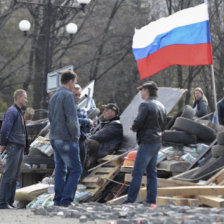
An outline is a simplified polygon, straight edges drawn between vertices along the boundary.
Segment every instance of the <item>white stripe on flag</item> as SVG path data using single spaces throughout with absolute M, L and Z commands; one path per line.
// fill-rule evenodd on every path
M 140 29 L 135 29 L 135 35 L 134 33 L 132 48 L 143 48 L 151 44 L 155 38 L 157 36 L 163 33 L 165 33 L 175 28 L 191 24 L 198 23 L 204 21 L 209 20 L 208 9 L 207 11 L 207 6 L 206 4 L 202 4 L 197 6 L 185 9 L 177 12 L 165 18 L 162 18 L 156 21 L 152 22 L 145 26 Z

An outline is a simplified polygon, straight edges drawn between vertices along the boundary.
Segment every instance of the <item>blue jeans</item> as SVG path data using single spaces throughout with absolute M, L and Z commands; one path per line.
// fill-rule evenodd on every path
M 53 148 L 54 152 L 55 170 L 55 188 L 54 186 L 55 191 L 54 204 L 57 205 L 67 206 L 73 202 L 75 194 L 76 189 L 79 181 L 82 170 L 80 159 L 79 149 L 79 145 L 78 142 L 74 142 L 66 140 L 51 140 L 51 144 Z
M 14 201 L 15 194 L 16 188 L 16 182 L 19 176 L 21 165 L 23 159 L 24 147 L 23 145 L 13 144 L 8 144 L 6 147 L 6 151 L 7 155 L 6 162 L 0 186 L 0 205 L 3 206 L 8 205 L 6 204 L 12 205 Z
M 128 192 L 128 196 L 125 201 L 125 203 L 134 203 L 138 195 L 141 186 L 142 176 L 144 175 L 144 171 L 146 170 L 147 178 L 147 197 L 146 201 L 149 203 L 156 203 L 157 189 L 157 168 L 156 170 L 157 159 L 158 153 L 161 147 L 161 143 L 154 143 L 150 144 L 140 144 L 139 149 L 136 156 L 135 161 L 134 167 L 132 173 L 132 180 L 130 184 Z

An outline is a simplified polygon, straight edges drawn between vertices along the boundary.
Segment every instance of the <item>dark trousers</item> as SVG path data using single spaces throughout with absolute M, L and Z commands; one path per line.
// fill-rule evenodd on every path
M 18 179 L 23 158 L 24 150 L 24 146 L 16 144 L 8 144 L 6 148 L 6 151 L 7 155 L 5 167 L 2 177 L 0 187 L 0 206 L 3 206 L 8 204 L 11 205 L 13 204 L 15 195 L 16 187 L 16 180 Z

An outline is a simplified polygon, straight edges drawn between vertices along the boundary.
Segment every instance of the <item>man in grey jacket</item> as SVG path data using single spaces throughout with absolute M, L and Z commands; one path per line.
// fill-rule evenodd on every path
M 52 145 L 54 151 L 55 171 L 55 190 L 54 205 L 67 207 L 73 202 L 76 188 L 79 181 L 82 170 L 81 166 L 79 150 L 79 144 L 80 130 L 79 123 L 77 115 L 77 109 L 74 96 L 72 92 L 77 76 L 74 72 L 70 71 L 65 71 L 61 76 L 61 83 L 62 85 L 51 98 L 49 108 L 50 134 L 51 145 Z

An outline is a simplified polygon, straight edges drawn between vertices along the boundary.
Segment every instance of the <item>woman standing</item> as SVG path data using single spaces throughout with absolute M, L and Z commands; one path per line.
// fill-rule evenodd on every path
M 199 118 L 204 116 L 208 114 L 208 103 L 207 99 L 204 94 L 202 89 L 200 87 L 196 87 L 198 88 L 195 88 L 193 94 L 194 92 L 194 99 L 193 108 L 195 112 L 195 117 L 198 117 Z

